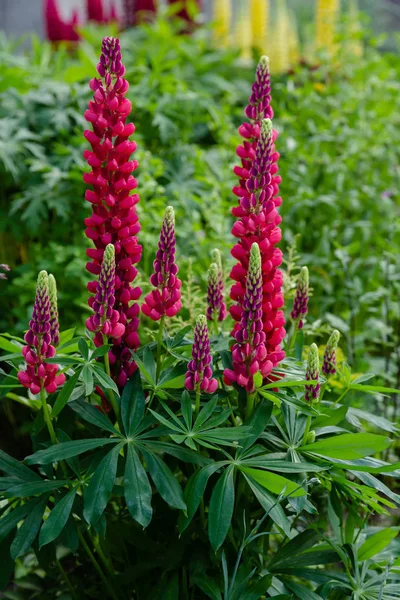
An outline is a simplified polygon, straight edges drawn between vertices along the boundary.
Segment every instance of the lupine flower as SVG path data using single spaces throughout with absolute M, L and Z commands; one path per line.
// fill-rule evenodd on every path
M 194 390 L 197 392 L 214 393 L 218 386 L 218 382 L 212 375 L 210 345 L 206 318 L 203 314 L 197 318 L 194 333 L 194 342 L 192 348 L 192 359 L 188 364 L 188 369 L 186 375 L 185 387 L 189 390 Z
M 338 330 L 334 330 L 328 340 L 325 350 L 323 360 L 322 372 L 327 376 L 335 374 L 337 369 L 336 364 L 336 351 L 340 338 L 340 334 Z
M 300 330 L 303 326 L 303 320 L 306 316 L 308 312 L 309 288 L 309 273 L 307 267 L 302 267 L 298 280 L 296 291 L 294 299 L 293 306 L 290 316 L 293 321 L 298 322 L 298 327 Z
M 305 378 L 309 381 L 311 380 L 318 381 L 319 377 L 319 356 L 317 344 L 313 343 L 310 347 L 309 352 Z M 305 385 L 305 398 L 306 402 L 315 402 L 318 400 L 320 392 L 320 384 L 318 383 L 314 385 Z
M 217 263 L 215 262 L 211 264 L 208 275 L 207 305 L 207 319 L 210 321 L 222 321 L 226 318 L 227 314 L 226 306 L 223 300 L 223 283 L 221 288 L 221 274 Z
M 140 309 L 136 302 L 141 296 L 141 287 L 131 287 L 138 271 L 134 265 L 140 261 L 142 249 L 138 242 L 137 235 L 140 230 L 136 206 L 139 201 L 139 195 L 130 193 L 137 187 L 137 181 L 131 174 L 138 166 L 138 162 L 129 158 L 136 148 L 136 143 L 129 140 L 135 129 L 133 123 L 125 123 L 131 111 L 131 102 L 125 97 L 129 86 L 124 78 L 125 68 L 122 63 L 119 39 L 105 36 L 102 45 L 102 52 L 97 69 L 101 79 L 91 79 L 90 86 L 94 92 L 94 96 L 84 117 L 93 125 L 93 131 L 85 130 L 85 136 L 92 147 L 92 151 L 85 150 L 84 155 L 92 170 L 84 175 L 84 181 L 93 186 L 93 190 L 87 190 L 85 196 L 92 206 L 92 215 L 84 220 L 87 227 L 85 234 L 95 243 L 95 249 L 88 249 L 87 253 L 91 261 L 87 265 L 88 272 L 99 276 L 105 247 L 113 243 L 115 250 L 116 273 L 115 280 L 115 302 L 113 307 L 119 314 L 119 322 L 126 327 L 123 335 L 114 340 L 114 344 L 109 354 L 109 358 L 113 373 L 119 386 L 123 387 L 137 366 L 132 361 L 132 350 L 136 350 L 140 343 L 137 332 L 139 321 L 138 317 Z M 87 287 L 91 293 L 97 294 L 97 281 L 91 281 Z
M 60 340 L 59 331 L 59 317 L 58 313 L 57 290 L 56 281 L 53 275 L 50 274 L 48 279 L 49 289 L 50 311 L 50 333 L 52 340 L 53 345 L 56 346 L 58 345 Z
M 125 332 L 125 327 L 120 321 L 120 315 L 118 311 L 113 308 L 115 301 L 115 249 L 113 244 L 108 244 L 105 249 L 98 283 L 97 284 L 96 295 L 89 298 L 89 304 L 95 313 L 86 320 L 86 325 L 89 330 L 96 333 L 94 340 L 95 346 L 101 346 L 103 343 L 103 336 L 112 338 L 114 342 L 119 341 Z
M 282 309 L 284 302 L 282 291 L 283 275 L 277 267 L 282 263 L 282 253 L 276 246 L 281 238 L 280 222 L 281 218 L 276 208 L 280 203 L 274 195 L 277 188 L 273 181 L 274 163 L 275 159 L 272 124 L 270 119 L 263 119 L 261 126 L 261 130 L 252 161 L 244 174 L 247 179 L 244 183 L 246 191 L 239 199 L 239 206 L 232 211 L 238 218 L 231 231 L 239 240 L 230 252 L 239 261 L 233 268 L 230 275 L 236 283 L 232 286 L 230 297 L 237 303 L 230 308 L 231 316 L 238 322 L 242 317 L 242 304 L 244 299 L 250 252 L 253 243 L 258 243 L 261 252 L 262 269 L 262 320 L 268 359 L 275 366 L 286 356 L 280 345 L 286 333 L 284 328 L 285 318 Z M 250 104 L 250 108 L 255 108 Z
M 47 364 L 46 359 L 53 357 L 56 352 L 55 347 L 51 344 L 52 340 L 51 335 L 51 318 L 48 275 L 46 271 L 41 271 L 38 276 L 36 294 L 32 318 L 29 323 L 29 328 L 24 338 L 27 344 L 22 349 L 22 354 L 26 363 L 26 370 L 22 370 L 18 372 L 18 379 L 23 386 L 30 389 L 33 394 L 38 394 L 43 387 L 48 393 L 53 393 L 64 383 L 66 379 L 64 374 L 57 374 L 58 370 L 58 366 L 54 364 Z
M 53 42 L 68 41 L 79 41 L 79 35 L 76 30 L 76 28 L 79 24 L 78 12 L 74 11 L 71 22 L 64 22 L 60 15 L 56 1 L 57 0 L 45 0 L 44 7 L 46 31 L 48 39 Z
M 102 0 L 86 0 L 86 8 L 87 16 L 88 20 L 100 23 L 104 23 L 106 21 L 103 7 Z
M 175 262 L 176 241 L 175 236 L 175 219 L 173 207 L 169 206 L 166 209 L 159 240 L 155 261 L 153 262 L 154 272 L 150 278 L 150 282 L 156 289 L 152 290 L 145 298 L 145 301 L 142 306 L 142 312 L 155 321 L 160 320 L 163 316 L 172 317 L 176 315 L 182 307 L 180 288 L 182 284 L 181 280 L 177 278 L 178 268 Z
M 233 370 L 224 369 L 224 379 L 226 384 L 230 385 L 235 382 L 246 389 L 251 394 L 255 389 L 254 376 L 259 371 L 264 378 L 269 375 L 273 367 L 273 362 L 269 359 L 266 344 L 266 336 L 263 330 L 262 314 L 262 304 L 263 300 L 262 289 L 263 284 L 261 256 L 260 249 L 257 243 L 253 243 L 251 249 L 245 294 L 242 304 L 242 311 L 240 323 L 236 323 L 233 334 L 236 341 L 232 348 L 232 360 Z
M 125 26 L 127 27 L 131 27 L 136 24 L 141 22 L 150 20 L 154 15 L 156 11 L 156 5 L 155 0 L 124 0 Z

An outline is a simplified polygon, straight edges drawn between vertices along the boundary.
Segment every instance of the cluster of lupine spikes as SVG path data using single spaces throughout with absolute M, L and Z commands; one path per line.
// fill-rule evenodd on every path
M 115 322 L 110 333 L 113 344 L 109 357 L 117 383 L 122 387 L 136 367 L 131 360 L 131 350 L 136 350 L 140 343 L 137 331 L 139 323 L 139 305 L 135 302 L 141 297 L 141 288 L 132 286 L 137 274 L 135 264 L 140 261 L 142 250 L 137 238 L 140 227 L 136 210 L 139 196 L 131 193 L 137 186 L 137 181 L 131 173 L 138 167 L 137 161 L 129 159 L 136 148 L 136 143 L 128 140 L 135 130 L 133 123 L 125 123 L 131 111 L 131 103 L 125 96 L 129 86 L 124 76 L 125 68 L 122 63 L 119 39 L 105 37 L 102 44 L 102 53 L 97 68 L 100 78 L 91 79 L 90 86 L 94 93 L 94 97 L 85 113 L 85 119 L 92 124 L 93 130 L 85 130 L 85 136 L 92 147 L 92 151 L 86 150 L 84 155 L 92 170 L 84 175 L 84 180 L 94 188 L 87 190 L 85 196 L 92 206 L 92 215 L 85 220 L 86 234 L 95 244 L 95 249 L 88 249 L 87 254 L 91 260 L 87 265 L 88 272 L 99 276 L 106 246 L 112 244 L 115 250 L 115 299 L 113 309 L 118 312 L 120 327 Z M 97 280 L 88 284 L 89 292 L 97 294 Z
M 34 394 L 38 394 L 43 389 L 50 393 L 54 393 L 65 381 L 65 375 L 58 372 L 58 365 L 46 363 L 46 359 L 53 358 L 56 352 L 55 345 L 59 342 L 58 329 L 57 299 L 55 281 L 52 284 L 51 294 L 49 288 L 49 278 L 46 271 L 41 271 L 38 277 L 36 294 L 32 317 L 29 323 L 29 329 L 25 335 L 26 345 L 21 350 L 26 363 L 26 369 L 18 371 L 18 378 L 21 384 Z M 57 322 L 53 321 L 57 317 Z
M 283 276 L 278 268 L 282 261 L 282 252 L 276 247 L 281 238 L 280 222 L 281 218 L 277 210 L 283 200 L 278 195 L 281 178 L 277 175 L 279 154 L 275 150 L 274 143 L 278 134 L 273 130 L 271 120 L 273 113 L 271 106 L 269 63 L 267 57 L 262 57 L 257 67 L 256 78 L 245 114 L 250 121 L 239 126 L 239 133 L 244 139 L 243 144 L 238 146 L 237 153 L 243 165 L 235 167 L 234 171 L 239 177 L 239 185 L 234 187 L 233 191 L 239 198 L 238 205 L 231 210 L 236 219 L 231 233 L 239 239 L 232 250 L 232 254 L 238 261 L 231 271 L 231 277 L 235 282 L 231 289 L 231 298 L 235 303 L 230 310 L 232 316 L 237 322 L 242 319 L 250 252 L 253 243 L 258 243 L 261 255 L 262 287 L 262 322 L 268 361 L 272 369 L 286 356 L 280 344 L 285 336 L 283 307 L 284 301 L 282 292 Z

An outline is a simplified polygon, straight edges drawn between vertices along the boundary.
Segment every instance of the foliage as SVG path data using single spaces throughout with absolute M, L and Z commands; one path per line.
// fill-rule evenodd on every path
M 388 600 L 398 597 L 398 528 L 389 521 L 400 501 L 395 487 L 400 471 L 395 455 L 396 422 L 378 414 L 374 402 L 390 403 L 397 394 L 398 275 L 396 206 L 398 85 L 396 60 L 369 47 L 366 60 L 351 64 L 342 57 L 337 69 L 322 63 L 316 72 L 304 67 L 273 82 L 282 186 L 286 265 L 287 315 L 298 277 L 298 251 L 310 269 L 309 317 L 300 331 L 296 321 L 287 341 L 288 356 L 267 381 L 255 374 L 254 412 L 250 415 L 245 391 L 236 385 L 228 389 L 221 380 L 223 369 L 231 368 L 229 321 L 210 337 L 214 376 L 220 381 L 216 394 L 195 394 L 183 389 L 192 347 L 192 324 L 204 304 L 206 271 L 216 244 L 226 257 L 229 245 L 230 174 L 238 124 L 253 73 L 238 64 L 234 53 L 209 49 L 207 32 L 201 29 L 191 37 L 178 37 L 173 26 L 160 19 L 155 25 L 126 32 L 121 38 L 135 113 L 140 163 L 142 279 L 149 277 L 165 204 L 174 205 L 184 310 L 166 331 L 147 329 L 134 359 L 138 368 L 122 391 L 109 376 L 108 345 L 97 347 L 82 326 L 85 295 L 83 219 L 88 213 L 83 201 L 82 115 L 89 93 L 82 81 L 93 76 L 99 32 L 84 31 L 86 42 L 71 56 L 62 48 L 52 53 L 47 45 L 34 47 L 33 69 L 43 76 L 39 83 L 20 56 L 13 69 L 10 53 L 1 57 L 11 72 L 13 90 L 0 80 L 4 95 L 0 111 L 0 162 L 4 184 L 1 208 L 5 217 L 4 240 L 19 240 L 17 252 L 6 258 L 13 267 L 3 295 L 8 307 L 3 323 L 12 333 L 0 335 L 2 400 L 12 421 L 11 401 L 28 415 L 31 446 L 16 459 L 16 447 L 0 452 L 0 545 L 1 549 L 0 582 L 6 598 L 75 598 L 84 580 L 86 597 L 238 600 L 267 598 L 321 600 Z M 59 312 L 64 329 L 55 357 L 46 362 L 59 365 L 68 382 L 55 394 L 24 395 L 18 381 L 23 340 L 15 335 L 25 329 L 33 292 L 32 270 L 50 267 L 60 282 Z M 341 331 L 344 339 L 336 375 L 318 376 L 316 348 L 311 349 L 314 381 L 306 365 L 311 341 L 327 340 L 331 326 Z M 348 361 L 359 369 L 375 362 L 382 378 L 371 383 L 373 373 L 353 373 Z M 321 385 L 319 397 L 306 402 L 305 388 Z M 27 76 L 18 84 L 17 69 Z

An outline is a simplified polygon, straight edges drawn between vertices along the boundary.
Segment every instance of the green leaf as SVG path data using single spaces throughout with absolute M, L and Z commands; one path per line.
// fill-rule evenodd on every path
M 179 527 L 181 533 L 187 528 L 196 512 L 204 495 L 207 483 L 212 474 L 213 474 L 226 464 L 226 462 L 221 462 L 217 463 L 213 463 L 206 466 L 192 476 L 189 480 L 184 491 L 184 498 L 187 505 L 187 517 L 181 520 Z
M 165 462 L 153 453 L 144 448 L 140 448 L 145 458 L 147 466 L 155 486 L 163 499 L 171 506 L 178 509 L 184 510 L 187 508 L 183 498 L 182 490 L 177 480 Z
M 81 373 L 82 375 L 82 379 L 84 383 L 85 387 L 85 397 L 90 396 L 93 391 L 94 388 L 93 375 L 91 368 L 87 363 L 83 368 Z
M 274 571 L 289 567 L 292 563 L 296 567 L 296 557 L 297 557 L 317 544 L 320 539 L 319 535 L 315 530 L 308 529 L 290 540 L 277 551 L 272 558 L 269 568 L 270 571 Z
M 156 452 L 168 454 L 188 463 L 201 465 L 202 466 L 208 463 L 210 459 L 206 458 L 196 451 L 195 453 L 191 450 L 177 446 L 178 445 L 165 442 L 154 441 L 150 441 L 146 443 L 147 447 Z
M 145 399 L 139 370 L 136 370 L 123 389 L 121 400 L 121 416 L 126 435 L 128 436 L 132 436 L 139 426 L 143 418 L 145 407 Z
M 62 410 L 67 403 L 71 395 L 75 388 L 79 378 L 81 370 L 77 370 L 71 378 L 67 382 L 63 387 L 59 393 L 54 404 L 52 412 L 52 417 L 56 417 Z
M 196 575 L 193 579 L 193 581 L 207 597 L 213 600 L 222 600 L 221 593 L 217 584 L 213 580 L 208 577 L 204 577 L 200 575 Z
M 254 444 L 264 430 L 270 419 L 272 413 L 273 405 L 271 402 L 262 401 L 258 406 L 252 417 L 249 421 L 246 421 L 246 425 L 250 426 L 249 436 L 243 446 L 243 451 L 249 448 Z
M 321 596 L 315 593 L 309 588 L 294 582 L 290 581 L 291 580 L 284 579 L 285 584 L 291 591 L 295 593 L 295 597 L 299 600 L 322 600 Z
M 81 337 L 80 337 L 78 341 L 78 347 L 79 351 L 83 358 L 87 361 L 89 357 L 89 348 L 87 343 L 85 339 Z
M 212 493 L 209 507 L 208 534 L 212 548 L 216 552 L 224 542 L 230 526 L 233 514 L 235 497 L 234 482 L 234 466 L 230 465 L 223 473 L 219 479 Z
M 298 449 L 301 452 L 310 452 L 324 456 L 347 460 L 352 460 L 365 457 L 382 451 L 388 448 L 392 441 L 390 438 L 380 435 L 365 433 L 351 433 L 328 438 L 303 446 Z
M 41 499 L 36 498 L 18 507 L 11 509 L 7 515 L 3 516 L 0 520 L 0 541 L 2 541 L 10 532 L 13 529 L 18 525 L 18 523 L 26 517 Z
M 103 430 L 110 432 L 112 434 L 122 437 L 120 433 L 116 430 L 107 416 L 100 410 L 83 399 L 78 400 L 70 403 L 70 407 L 84 420 L 98 427 Z
M 78 489 L 79 488 L 75 487 L 62 497 L 62 499 L 58 501 L 47 519 L 43 524 L 40 531 L 39 540 L 39 549 L 43 546 L 55 540 L 60 534 L 66 525 L 70 515 L 75 497 Z
M 15 560 L 20 556 L 27 552 L 31 546 L 39 530 L 47 503 L 48 497 L 44 498 L 40 498 L 35 505 L 30 511 L 27 517 L 19 529 L 12 543 L 10 550 L 11 557 Z
M 246 459 L 241 461 L 241 464 L 247 467 L 270 470 L 283 473 L 295 473 L 318 472 L 325 470 L 329 467 L 307 462 L 291 462 L 284 460 L 268 460 L 268 455 L 263 455 L 253 458 Z
M 239 467 L 241 471 L 249 476 L 261 485 L 271 492 L 277 495 L 284 493 L 285 496 L 289 496 L 293 498 L 297 497 L 304 496 L 306 492 L 303 488 L 299 488 L 299 484 L 294 482 L 274 473 L 257 469 L 243 467 Z
M 61 443 L 39 451 L 27 457 L 24 461 L 28 464 L 48 464 L 76 456 L 93 449 L 99 447 L 112 443 L 114 444 L 120 441 L 118 438 L 93 438 Z
M 8 497 L 25 497 L 32 496 L 49 492 L 55 490 L 68 484 L 70 482 L 66 480 L 42 480 L 35 482 L 23 483 L 8 489 L 6 495 Z
M 143 528 L 147 527 L 152 518 L 152 509 L 151 505 L 152 493 L 152 489 L 145 470 L 132 444 L 128 444 L 127 451 L 124 479 L 125 500 L 130 513 L 134 520 L 141 524 Z
M 185 379 L 185 375 L 187 370 L 187 365 L 183 364 L 179 364 L 167 369 L 162 372 L 159 380 L 157 384 L 157 389 L 179 389 L 183 387 Z
M 92 361 L 97 358 L 103 357 L 104 356 L 108 353 L 112 346 L 110 345 L 102 345 L 104 346 L 97 347 L 93 352 L 91 355 L 90 360 Z
M 95 524 L 101 517 L 108 503 L 115 481 L 119 455 L 124 444 L 119 444 L 109 452 L 101 461 L 94 472 L 88 487 L 84 494 L 84 517 L 89 524 Z
M 8 474 L 16 477 L 25 481 L 42 481 L 39 475 L 32 471 L 22 463 L 5 453 L 4 451 L 0 450 L 0 470 Z
M 361 561 L 367 560 L 375 556 L 385 549 L 391 542 L 393 540 L 397 537 L 400 527 L 389 527 L 391 528 L 386 528 L 368 537 L 366 541 L 362 544 L 358 551 L 358 559 Z
M 218 396 L 215 395 L 206 403 L 200 412 L 194 424 L 193 431 L 197 431 L 201 429 L 203 424 L 209 419 L 211 415 L 214 411 L 217 405 L 218 400 Z
M 269 494 L 265 488 L 249 477 L 248 477 L 243 473 L 246 481 L 260 504 L 269 515 L 276 525 L 282 529 L 287 536 L 290 536 L 291 525 L 282 507 L 275 497 Z
M 191 429 L 192 423 L 192 401 L 189 392 L 185 390 L 182 395 L 181 400 L 181 409 L 183 418 L 188 429 Z
M 350 383 L 349 387 L 350 389 L 365 392 L 374 392 L 390 394 L 399 394 L 400 390 L 393 388 L 386 387 L 382 386 L 366 385 L 354 383 Z
M 102 368 L 98 365 L 92 365 L 92 371 L 94 376 L 100 384 L 100 385 L 106 389 L 111 389 L 119 398 L 119 392 L 118 388 L 116 384 Z
M 285 388 L 290 388 L 303 387 L 306 385 L 310 385 L 311 381 L 305 380 L 289 380 L 283 379 L 285 380 L 281 380 L 274 382 L 270 383 L 259 389 L 261 390 Z M 312 381 L 314 383 L 318 383 L 316 381 Z

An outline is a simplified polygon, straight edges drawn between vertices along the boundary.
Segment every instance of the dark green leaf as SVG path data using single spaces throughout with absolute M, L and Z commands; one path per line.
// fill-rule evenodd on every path
M 194 582 L 208 598 L 211 598 L 211 600 L 222 600 L 221 593 L 217 584 L 211 578 L 204 576 L 204 577 L 200 575 L 196 575 L 193 580 Z
M 108 503 L 114 485 L 120 451 L 123 447 L 123 444 L 119 444 L 114 448 L 105 456 L 97 467 L 84 494 L 84 517 L 89 524 L 95 524 L 101 517 Z
M 145 407 L 145 399 L 139 370 L 136 370 L 123 389 L 121 400 L 121 415 L 126 435 L 129 436 L 133 435 L 139 426 L 143 418 Z
M 57 502 L 46 521 L 42 525 L 39 538 L 39 548 L 55 540 L 60 534 L 67 523 L 70 515 L 77 490 L 77 486 L 62 497 L 62 499 Z
M 111 422 L 105 414 L 100 410 L 86 401 L 82 399 L 75 401 L 70 403 L 70 407 L 84 420 L 98 427 L 115 435 L 122 437 L 120 433 L 115 429 Z
M 77 370 L 71 378 L 67 382 L 63 387 L 59 393 L 54 404 L 52 412 L 52 416 L 55 417 L 59 414 L 67 403 L 71 395 L 75 388 L 79 378 L 81 371 Z
M 34 472 L 22 463 L 0 450 L 0 470 L 8 474 L 16 477 L 25 481 L 41 481 L 40 477 Z
M 215 552 L 218 550 L 224 541 L 228 532 L 232 520 L 235 497 L 234 484 L 234 468 L 231 464 L 223 473 L 219 479 L 211 495 L 209 510 L 208 529 L 208 533 L 211 545 Z
M 11 557 L 15 560 L 20 556 L 26 553 L 31 546 L 38 532 L 42 522 L 42 518 L 46 507 L 48 498 L 40 498 L 34 507 L 30 511 L 27 517 L 19 529 L 12 543 L 10 550 Z
M 87 343 L 85 339 L 81 337 L 80 337 L 78 341 L 78 348 L 80 353 L 85 360 L 88 360 L 89 356 L 89 348 Z
M 25 518 L 31 511 L 35 507 L 39 500 L 35 498 L 19 507 L 11 509 L 7 514 L 0 519 L 0 541 L 2 541 L 10 532 L 13 529 L 17 526 L 19 522 Z
M 291 527 L 290 523 L 282 507 L 275 497 L 265 490 L 265 488 L 244 474 L 245 479 L 253 492 L 258 501 L 264 509 L 270 516 L 277 526 L 281 528 L 287 536 L 289 536 Z
M 181 409 L 183 418 L 188 429 L 191 429 L 192 423 L 192 401 L 189 392 L 185 390 L 182 395 L 181 400 Z
M 39 451 L 27 457 L 25 460 L 28 464 L 48 464 L 76 456 L 93 449 L 112 443 L 115 444 L 121 440 L 117 438 L 93 438 L 61 443 Z
M 86 397 L 90 396 L 93 391 L 94 388 L 93 375 L 92 371 L 89 365 L 85 365 L 83 368 L 81 373 L 83 382 L 84 382 L 85 388 L 85 395 Z
M 240 467 L 240 470 L 271 492 L 277 495 L 282 493 L 286 496 L 294 497 L 304 496 L 306 492 L 301 486 L 299 489 L 299 484 L 294 482 L 274 473 L 257 469 L 242 467 Z
M 98 364 L 92 366 L 92 371 L 94 376 L 103 388 L 112 390 L 119 398 L 119 391 L 117 386 L 115 382 L 109 376 Z
M 175 508 L 184 510 L 187 508 L 183 498 L 182 490 L 177 480 L 167 465 L 158 456 L 142 447 L 141 449 L 143 454 L 150 474 L 158 491 L 163 499 L 171 506 Z
M 129 511 L 134 519 L 145 528 L 150 523 L 152 516 L 152 509 L 151 505 L 152 491 L 146 472 L 133 446 L 130 443 L 127 448 L 127 452 L 124 479 L 125 498 Z
M 23 483 L 15 486 L 7 490 L 6 496 L 11 497 L 22 497 L 20 498 L 42 494 L 55 490 L 68 484 L 69 482 L 66 480 L 42 480 L 35 482 Z
M 305 452 L 310 452 L 324 456 L 348 460 L 352 460 L 365 457 L 382 451 L 388 448 L 391 443 L 391 439 L 384 436 L 366 433 L 353 433 L 332 437 L 317 441 L 311 444 L 300 447 L 298 451 Z

